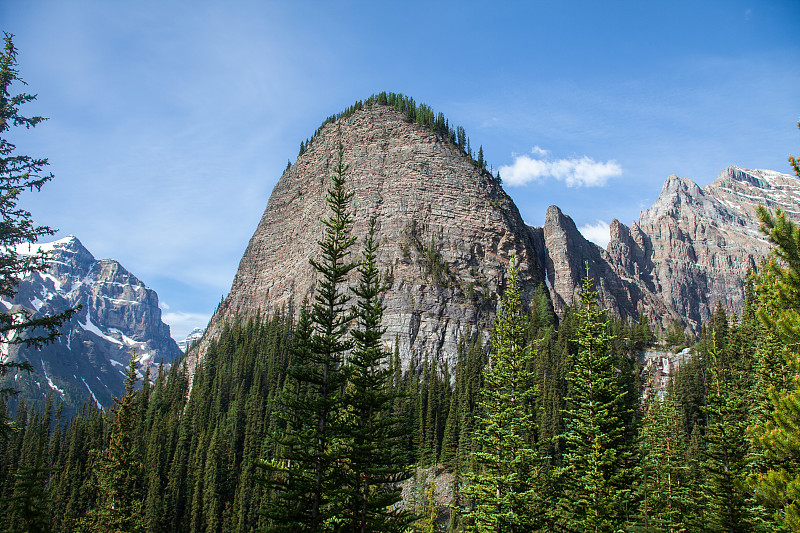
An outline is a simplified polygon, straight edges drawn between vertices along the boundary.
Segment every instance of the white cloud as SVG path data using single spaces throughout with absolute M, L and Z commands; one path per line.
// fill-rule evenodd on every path
M 160 303 L 160 308 L 164 310 L 169 310 L 170 308 L 170 307 L 166 302 L 162 301 Z
M 177 341 L 185 339 L 192 329 L 198 327 L 202 328 L 206 327 L 211 317 L 207 314 L 183 312 L 168 312 L 162 314 L 162 320 L 169 325 L 172 338 Z
M 587 224 L 579 227 L 578 229 L 586 239 L 593 242 L 602 248 L 606 248 L 610 239 L 610 225 L 600 219 L 594 224 Z
M 546 157 L 549 153 L 549 151 L 540 147 L 537 145 L 532 148 L 531 153 L 537 156 L 544 157 Z
M 535 145 L 531 151 L 533 157 L 527 155 L 517 156 L 512 165 L 502 166 L 499 170 L 504 182 L 511 186 L 522 186 L 534 181 L 542 181 L 548 178 L 552 178 L 565 182 L 568 187 L 583 186 L 591 187 L 605 185 L 608 179 L 622 174 L 622 167 L 614 160 L 599 162 L 587 156 L 567 159 L 552 159 L 548 157 L 549 151 Z

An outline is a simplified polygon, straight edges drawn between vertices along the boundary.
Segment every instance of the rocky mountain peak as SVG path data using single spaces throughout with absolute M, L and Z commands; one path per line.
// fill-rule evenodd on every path
M 482 335 L 485 341 L 493 319 L 496 293 L 502 289 L 509 259 L 513 255 L 520 264 L 520 281 L 528 300 L 543 278 L 531 236 L 518 211 L 497 180 L 448 139 L 417 123 L 408 121 L 390 106 L 371 104 L 346 117 L 324 125 L 294 164 L 283 174 L 274 189 L 261 220 L 245 252 L 227 298 L 222 302 L 200 346 L 200 355 L 225 321 L 282 310 L 297 315 L 316 278 L 308 260 L 318 255 L 317 241 L 324 230 L 319 218 L 327 215 L 325 197 L 340 141 L 344 147 L 344 161 L 348 166 L 346 187 L 354 193 L 350 206 L 359 243 L 353 250 L 357 255 L 370 218 L 375 218 L 380 249 L 377 257 L 380 269 L 385 272 L 390 285 L 384 300 L 385 343 L 392 346 L 397 338 L 404 363 L 421 361 L 427 356 L 446 361 L 454 368 L 459 340 Z
M 45 271 L 31 273 L 21 280 L 13 300 L 0 302 L 6 309 L 25 308 L 33 317 L 54 315 L 79 305 L 84 306 L 71 321 L 63 326 L 61 338 L 39 351 L 19 345 L 0 344 L 3 354 L 13 360 L 29 360 L 36 372 L 16 376 L 16 384 L 28 401 L 41 402 L 49 391 L 70 408 L 76 409 L 89 398 L 103 406 L 112 405 L 114 396 L 123 395 L 124 369 L 134 350 L 140 359 L 140 370 L 142 374 L 149 368 L 154 371 L 162 362 L 168 365 L 182 352 L 170 335 L 169 325 L 162 323 L 157 294 L 112 258 L 96 260 L 76 237 L 70 236 L 53 242 L 20 245 L 15 250 L 20 254 L 35 254 L 39 250 L 49 252 L 49 268 Z
M 528 301 L 539 282 L 547 284 L 557 313 L 576 303 L 576 289 L 587 272 L 594 279 L 603 305 L 622 317 L 637 317 L 641 311 L 665 326 L 678 319 L 695 333 L 719 300 L 731 312 L 738 312 L 744 299 L 744 278 L 768 252 L 767 242 L 758 234 L 754 208 L 760 202 L 796 213 L 800 204 L 798 180 L 776 172 L 727 167 L 713 184 L 700 188 L 694 181 L 669 175 L 656 202 L 629 226 L 615 219 L 610 227 L 611 239 L 605 251 L 584 238 L 571 218 L 556 206 L 548 207 L 543 228 L 526 227 L 517 209 L 500 184 L 447 135 L 387 106 L 369 102 L 325 123 L 278 181 L 241 261 L 230 292 L 217 311 L 197 348 L 185 358 L 191 373 L 224 323 L 262 314 L 283 311 L 296 316 L 311 294 L 316 277 L 308 261 L 318 253 L 317 242 L 324 231 L 320 219 L 327 214 L 325 197 L 340 142 L 343 146 L 355 233 L 360 240 L 371 217 L 376 219 L 379 243 L 378 263 L 390 286 L 385 295 L 386 346 L 398 346 L 404 364 L 415 364 L 427 357 L 455 366 L 460 341 L 480 338 L 486 343 L 511 256 L 519 262 L 524 303 Z

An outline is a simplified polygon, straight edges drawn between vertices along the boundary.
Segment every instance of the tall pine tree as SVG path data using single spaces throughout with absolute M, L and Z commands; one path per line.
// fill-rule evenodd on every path
M 353 344 L 346 332 L 351 318 L 346 280 L 348 275 L 357 265 L 348 259 L 356 238 L 350 235 L 352 220 L 348 205 L 353 193 L 345 191 L 344 147 L 340 144 L 333 182 L 326 199 L 332 215 L 322 221 L 325 227 L 325 238 L 319 242 L 321 257 L 310 262 L 320 278 L 316 286 L 310 319 L 305 325 L 308 335 L 305 339 L 298 339 L 302 346 L 294 351 L 287 386 L 291 389 L 289 397 L 278 408 L 289 413 L 293 423 L 283 429 L 291 435 L 289 445 L 282 448 L 270 464 L 275 475 L 292 481 L 291 493 L 280 490 L 281 485 L 274 486 L 271 502 L 267 508 L 274 529 L 313 532 L 335 530 L 336 519 L 342 516 L 344 493 L 342 487 L 342 477 L 344 413 L 345 356 Z M 308 509 L 297 509 L 294 501 L 286 501 L 288 494 L 299 496 L 308 503 Z M 292 512 L 288 517 L 279 515 L 280 502 L 285 502 Z
M 134 354 L 131 358 L 126 372 L 125 387 L 125 395 L 115 400 L 115 405 L 112 409 L 110 422 L 111 430 L 107 448 L 98 453 L 93 469 L 98 495 L 96 506 L 90 511 L 87 524 L 91 531 L 101 533 L 136 533 L 145 531 L 143 520 L 143 467 L 136 440 L 138 401 L 135 385 L 137 380 L 137 367 L 138 359 Z
M 769 389 L 771 411 L 766 422 L 753 428 L 751 433 L 754 443 L 762 450 L 770 467 L 754 478 L 752 484 L 763 503 L 774 510 L 776 521 L 788 531 L 800 531 L 800 388 L 798 384 L 800 380 L 800 227 L 787 218 L 779 209 L 774 216 L 762 207 L 758 209 L 762 220 L 762 230 L 776 247 L 770 262 L 757 279 L 758 292 L 765 303 L 759 314 L 772 335 L 782 343 L 782 354 L 790 374 L 784 381 L 784 386 L 779 383 Z M 792 158 L 792 163 L 798 176 L 800 172 L 796 160 Z
M 480 413 L 474 440 L 479 450 L 475 454 L 475 471 L 467 475 L 468 483 L 461 493 L 471 499 L 472 506 L 463 515 L 472 522 L 471 531 L 504 533 L 536 531 L 542 524 L 542 464 L 533 446 L 534 420 L 529 406 L 534 393 L 532 368 L 533 356 L 531 346 L 525 342 L 526 317 L 521 304 L 517 270 L 512 258 L 507 287 L 501 301 L 491 340 L 494 351 L 484 375 L 484 383 L 480 393 Z
M 393 412 L 393 402 L 398 395 L 392 390 L 393 370 L 389 364 L 389 353 L 380 340 L 387 329 L 381 325 L 384 307 L 380 296 L 385 289 L 376 263 L 378 246 L 375 240 L 375 222 L 373 218 L 370 224 L 359 269 L 359 285 L 352 290 L 358 298 L 355 312 L 356 324 L 351 333 L 354 340 L 354 347 L 349 359 L 350 375 L 346 390 L 347 416 L 347 478 L 344 483 L 347 493 L 344 516 L 347 531 L 362 533 L 403 531 L 408 523 L 408 515 L 395 505 L 401 498 L 399 483 L 411 475 L 405 465 L 402 443 L 404 434 L 402 423 Z
M 580 292 L 581 306 L 577 313 L 579 349 L 567 378 L 571 388 L 564 414 L 564 440 L 563 466 L 558 469 L 564 489 L 558 507 L 557 521 L 568 531 L 583 532 L 615 532 L 624 527 L 633 509 L 632 485 L 634 474 L 632 468 L 634 452 L 627 438 L 626 421 L 631 419 L 628 404 L 625 400 L 626 386 L 613 363 L 614 358 L 609 348 L 611 339 L 608 332 L 605 311 L 597 308 L 597 292 L 593 290 L 593 280 L 589 278 L 587 273 Z

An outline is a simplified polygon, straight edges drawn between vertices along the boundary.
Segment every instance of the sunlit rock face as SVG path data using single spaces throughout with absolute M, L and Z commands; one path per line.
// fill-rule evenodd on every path
M 407 121 L 391 107 L 372 104 L 336 121 L 326 123 L 277 183 L 239 265 L 231 290 L 216 312 L 203 338 L 185 359 L 192 373 L 224 323 L 282 311 L 296 317 L 304 304 L 312 299 L 316 276 L 308 261 L 319 256 L 324 227 L 320 220 L 328 215 L 326 195 L 342 144 L 355 237 L 352 259 L 357 261 L 369 221 L 375 219 L 380 248 L 377 260 L 389 286 L 384 296 L 387 347 L 397 344 L 403 364 L 417 364 L 427 357 L 454 368 L 460 341 L 479 338 L 487 342 L 511 257 L 518 262 L 525 305 L 539 283 L 547 284 L 557 313 L 576 303 L 576 289 L 587 274 L 594 278 L 603 305 L 616 315 L 636 318 L 641 311 L 657 323 L 670 324 L 676 319 L 695 332 L 719 300 L 733 313 L 741 309 L 746 270 L 755 268 L 770 248 L 758 232 L 755 205 L 782 206 L 796 214 L 799 196 L 796 178 L 769 171 L 751 171 L 729 166 L 714 183 L 702 189 L 689 180 L 669 176 L 656 203 L 629 226 L 614 219 L 607 249 L 602 249 L 582 237 L 571 218 L 554 205 L 549 208 L 543 228 L 528 227 L 496 178 L 480 168 L 462 150 L 424 126 Z
M 62 335 L 53 343 L 38 350 L 4 342 L 0 347 L 10 360 L 29 361 L 34 368 L 33 374 L 19 373 L 13 376 L 15 388 L 23 392 L 17 399 L 25 398 L 27 402 L 41 403 L 50 392 L 56 402 L 63 401 L 68 409 L 77 409 L 88 399 L 103 407 L 113 406 L 113 398 L 124 394 L 124 373 L 131 356 L 135 352 L 140 361 L 139 372 L 141 378 L 149 368 L 154 379 L 161 363 L 168 367 L 181 352 L 170 334 L 169 326 L 162 323 L 157 294 L 113 259 L 96 260 L 76 237 L 71 236 L 52 243 L 17 246 L 18 254 L 32 254 L 41 248 L 51 254 L 47 271 L 31 273 L 21 280 L 13 300 L 0 302 L 9 311 L 25 309 L 34 317 L 53 316 L 67 309 L 82 306 L 75 316 L 61 328 Z
M 487 340 L 495 309 L 497 292 L 502 289 L 509 260 L 513 255 L 521 268 L 520 279 L 527 299 L 544 278 L 536 257 L 532 235 L 515 206 L 494 177 L 479 168 L 460 149 L 419 124 L 404 121 L 402 115 L 388 107 L 373 104 L 340 121 L 325 125 L 306 151 L 280 178 L 242 259 L 229 294 L 214 317 L 199 350 L 201 358 L 209 339 L 217 335 L 223 322 L 261 312 L 270 314 L 282 309 L 296 315 L 305 301 L 311 298 L 315 275 L 308 261 L 319 254 L 318 242 L 324 231 L 320 218 L 328 215 L 325 198 L 337 160 L 339 142 L 344 146 L 344 162 L 348 167 L 346 188 L 354 193 L 350 205 L 354 222 L 352 234 L 358 237 L 351 259 L 358 259 L 369 219 L 376 219 L 379 267 L 387 276 L 390 287 L 384 295 L 385 343 L 393 345 L 397 338 L 403 363 L 423 361 L 426 356 L 455 365 L 458 340 L 481 335 Z

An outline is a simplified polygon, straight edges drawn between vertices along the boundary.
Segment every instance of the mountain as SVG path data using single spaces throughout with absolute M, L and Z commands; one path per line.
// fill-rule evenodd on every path
M 263 215 L 247 247 L 229 293 L 214 315 L 197 353 L 204 353 L 208 342 L 219 334 L 222 323 L 244 317 L 283 310 L 296 315 L 310 295 L 315 276 L 308 260 L 318 253 L 317 241 L 324 231 L 320 218 L 327 215 L 325 198 L 340 141 L 344 146 L 344 161 L 348 166 L 347 185 L 354 193 L 350 204 L 354 220 L 353 235 L 364 236 L 369 219 L 375 217 L 379 247 L 377 262 L 391 284 L 384 297 L 387 345 L 397 338 L 404 363 L 435 356 L 455 368 L 459 341 L 482 335 L 485 341 L 493 321 L 496 293 L 502 289 L 509 259 L 513 254 L 520 263 L 520 283 L 527 301 L 544 278 L 537 260 L 533 238 L 517 209 L 496 178 L 480 167 L 449 139 L 416 122 L 409 122 L 391 106 L 369 105 L 347 117 L 324 125 L 295 163 L 285 171 L 273 191 Z M 198 359 L 193 352 L 187 359 L 191 368 Z M 360 239 L 354 253 L 360 253 Z
M 318 253 L 317 242 L 324 231 L 320 218 L 328 215 L 325 197 L 340 142 L 343 146 L 356 237 L 362 238 L 370 218 L 375 218 L 379 245 L 378 263 L 390 283 L 385 295 L 386 346 L 397 344 L 404 364 L 433 358 L 454 368 L 460 342 L 480 338 L 486 343 L 496 307 L 496 294 L 503 290 L 506 268 L 513 255 L 519 263 L 523 304 L 528 304 L 537 285 L 546 283 L 558 314 L 576 302 L 576 291 L 587 272 L 595 279 L 602 303 L 616 315 L 636 318 L 641 312 L 665 326 L 677 320 L 695 333 L 719 300 L 731 312 L 740 311 L 744 296 L 744 277 L 770 250 L 760 233 L 754 207 L 760 202 L 771 207 L 782 206 L 796 215 L 800 192 L 797 178 L 775 172 L 728 167 L 712 185 L 702 188 L 688 180 L 669 176 L 656 203 L 629 226 L 613 220 L 609 245 L 604 250 L 582 237 L 573 220 L 556 206 L 549 207 L 543 228 L 528 227 L 496 178 L 450 135 L 385 105 L 374 102 L 358 106 L 323 125 L 280 178 L 241 261 L 230 292 L 219 307 L 198 347 L 186 359 L 192 372 L 224 323 L 279 310 L 295 316 L 310 297 L 315 275 L 308 261 Z
M 770 245 L 760 231 L 756 208 L 760 203 L 773 210 L 780 207 L 795 221 L 800 220 L 800 180 L 789 175 L 767 170 L 751 170 L 730 166 L 721 172 L 713 183 L 701 188 L 690 180 L 669 176 L 653 206 L 641 213 L 639 221 L 628 228 L 617 221 L 612 222 L 612 235 L 607 250 L 615 268 L 632 278 L 643 290 L 656 295 L 695 333 L 708 318 L 719 301 L 730 313 L 740 313 L 744 300 L 744 281 L 749 271 L 757 271 L 761 260 L 769 253 Z
M 154 373 L 162 362 L 168 365 L 182 352 L 170 335 L 169 325 L 162 323 L 157 294 L 113 259 L 96 260 L 75 236 L 69 237 L 50 243 L 17 246 L 17 253 L 24 255 L 42 249 L 50 252 L 49 269 L 45 272 L 32 272 L 20 281 L 17 293 L 12 301 L 0 300 L 7 312 L 25 308 L 36 316 L 52 315 L 79 305 L 83 306 L 69 323 L 65 324 L 59 339 L 39 351 L 21 346 L 2 344 L 3 354 L 14 360 L 28 360 L 34 368 L 33 374 L 19 373 L 14 376 L 15 387 L 28 402 L 42 402 L 47 392 L 52 392 L 57 400 L 63 400 L 68 408 L 76 409 L 89 398 L 104 407 L 112 405 L 114 397 L 124 394 L 124 370 L 134 350 L 140 358 L 140 372 L 150 369 Z
M 200 340 L 206 329 L 197 327 L 193 329 L 189 332 L 189 334 L 182 340 L 176 342 L 181 351 L 185 353 L 187 349 L 192 346 L 192 344 Z

